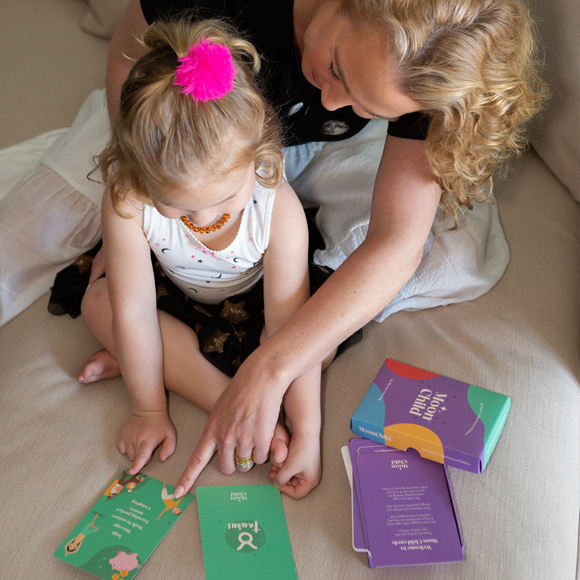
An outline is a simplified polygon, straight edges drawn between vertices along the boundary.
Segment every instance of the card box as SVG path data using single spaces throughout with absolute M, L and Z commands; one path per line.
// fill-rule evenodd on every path
M 353 548 L 367 553 L 370 568 L 459 562 L 463 560 L 463 545 L 446 471 L 443 465 L 424 460 L 414 451 L 403 452 L 362 438 L 356 438 L 349 441 L 348 454 L 343 454 L 352 488 Z
M 387 359 L 351 419 L 351 430 L 355 434 L 401 450 L 415 448 L 424 458 L 475 473 L 480 473 L 485 469 L 501 433 L 510 409 L 510 397 L 392 360 Z

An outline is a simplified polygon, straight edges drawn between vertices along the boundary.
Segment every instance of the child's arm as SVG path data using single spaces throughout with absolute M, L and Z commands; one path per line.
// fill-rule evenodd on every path
M 264 288 L 266 339 L 275 334 L 310 297 L 308 269 L 308 230 L 303 209 L 296 195 L 289 184 L 285 183 L 277 190 L 272 217 L 270 242 L 264 257 Z M 318 364 L 293 382 L 284 398 L 284 408 L 290 423 L 292 432 L 288 455 L 282 468 L 272 470 L 271 477 L 275 477 L 274 484 L 290 496 L 297 498 L 307 495 L 320 481 L 320 390 L 321 368 Z
M 155 286 L 149 246 L 142 229 L 142 212 L 130 201 L 121 202 L 119 209 L 128 219 L 119 216 L 113 208 L 108 192 L 104 195 L 102 211 L 103 235 L 107 266 L 107 283 L 113 315 L 112 329 L 116 356 L 130 396 L 133 414 L 124 426 L 119 439 L 119 450 L 135 462 L 128 473 L 135 474 L 147 463 L 156 447 L 162 443 L 160 457 L 162 461 L 172 454 L 175 448 L 176 436 L 174 427 L 168 416 L 163 376 L 163 347 L 157 315 Z

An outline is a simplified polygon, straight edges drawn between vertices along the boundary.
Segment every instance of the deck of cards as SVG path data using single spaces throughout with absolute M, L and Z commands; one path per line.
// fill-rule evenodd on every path
M 445 468 L 441 464 L 421 458 L 417 452 L 397 450 L 363 438 L 353 438 L 343 450 L 343 456 L 352 491 L 353 548 L 358 551 L 367 553 L 370 568 L 458 562 L 463 560 L 463 544 Z

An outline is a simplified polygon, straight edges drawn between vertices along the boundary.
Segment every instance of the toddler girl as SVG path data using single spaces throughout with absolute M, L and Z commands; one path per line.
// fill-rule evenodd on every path
M 123 428 L 117 446 L 134 463 L 128 473 L 137 474 L 160 444 L 160 458 L 163 462 L 175 451 L 176 431 L 168 416 L 165 389 L 176 393 L 209 412 L 240 364 L 260 343 L 273 335 L 309 297 L 307 225 L 299 200 L 283 177 L 282 151 L 275 115 L 259 91 L 255 77 L 260 65 L 256 50 L 227 25 L 214 19 L 195 23 L 154 23 L 147 31 L 142 41 L 148 52 L 136 62 L 122 89 L 119 115 L 110 141 L 98 162 L 107 189 L 102 206 L 103 235 L 108 275 L 88 287 L 81 309 L 91 331 L 104 347 L 84 365 L 78 381 L 87 383 L 122 375 L 129 391 L 133 413 Z M 276 426 L 270 448 L 271 477 L 282 491 L 296 498 L 305 496 L 320 480 L 320 364 L 295 381 L 282 402 L 292 431 L 291 442 L 281 423 Z M 242 472 L 267 459 L 239 446 L 230 450 Z

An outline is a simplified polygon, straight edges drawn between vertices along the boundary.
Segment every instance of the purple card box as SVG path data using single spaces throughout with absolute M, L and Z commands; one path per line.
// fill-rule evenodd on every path
M 351 430 L 357 435 L 403 450 L 414 448 L 425 458 L 475 473 L 481 473 L 487 464 L 501 433 L 510 409 L 510 397 L 392 360 L 387 359 L 351 419 Z
M 349 449 L 353 470 L 353 546 L 360 551 L 368 551 L 369 567 L 383 567 L 417 565 L 458 562 L 463 560 L 463 546 L 446 472 L 444 466 L 421 458 L 416 452 L 396 450 L 361 438 L 349 440 Z

